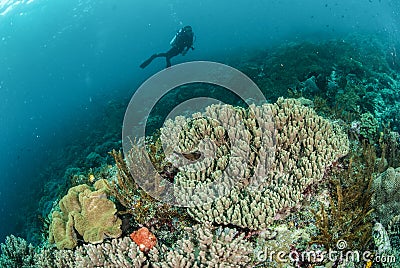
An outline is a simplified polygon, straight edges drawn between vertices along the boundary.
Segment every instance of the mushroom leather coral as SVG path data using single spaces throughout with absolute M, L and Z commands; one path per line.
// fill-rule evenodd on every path
M 77 247 L 77 232 L 85 241 L 93 244 L 100 243 L 107 237 L 116 238 L 120 236 L 122 232 L 121 227 L 122 221 L 116 215 L 117 210 L 114 203 L 106 197 L 109 192 L 109 189 L 105 180 L 99 180 L 94 185 L 94 189 L 84 184 L 73 187 L 69 190 L 67 195 L 62 198 L 59 203 L 60 207 L 60 211 L 53 212 L 52 217 L 52 222 L 49 229 L 49 241 L 56 244 L 58 249 L 71 249 Z
M 140 250 L 143 252 L 147 252 L 156 245 L 157 241 L 155 235 L 150 232 L 146 227 L 143 227 L 133 232 L 130 236 L 133 241 L 138 245 Z

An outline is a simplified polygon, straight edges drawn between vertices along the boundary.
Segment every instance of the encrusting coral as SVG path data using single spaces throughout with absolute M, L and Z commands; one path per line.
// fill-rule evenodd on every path
M 231 224 L 252 229 L 265 229 L 273 220 L 286 214 L 302 200 L 302 196 L 307 187 L 321 180 L 327 168 L 339 158 L 348 153 L 348 139 L 340 128 L 319 116 L 310 108 L 301 105 L 297 100 L 280 98 L 275 104 L 252 105 L 248 110 L 227 105 L 214 105 L 207 107 L 203 114 L 197 113 L 190 118 L 176 117 L 174 121 L 168 119 L 161 131 L 161 139 L 164 145 L 167 160 L 181 167 L 174 179 L 176 188 L 175 197 L 190 204 L 189 214 L 200 222 L 211 222 L 219 224 Z M 203 157 L 200 161 L 182 166 L 182 160 L 176 157 L 178 151 L 182 155 L 199 155 Z
M 130 236 L 131 239 L 138 245 L 139 249 L 143 252 L 147 252 L 156 245 L 157 241 L 155 235 L 150 232 L 146 227 L 143 227 L 138 230 L 133 232 Z
M 269 230 L 261 231 L 255 239 L 255 258 L 259 263 L 258 267 L 284 268 L 293 267 L 300 267 L 296 265 L 289 266 L 288 261 L 289 256 L 278 256 L 277 252 L 282 252 L 286 254 L 292 253 L 299 253 L 304 243 L 303 241 L 308 241 L 311 237 L 306 228 L 291 228 L 286 224 L 280 224 Z M 303 259 L 303 265 L 307 259 Z M 310 261 L 312 261 L 310 257 Z
M 59 203 L 60 211 L 54 211 L 52 215 L 52 221 L 50 225 L 49 240 L 51 243 L 55 243 L 58 249 L 71 249 L 77 246 L 77 234 L 75 230 L 82 236 L 85 242 L 96 243 L 101 243 L 105 237 L 118 238 L 122 233 L 120 227 L 122 222 L 116 215 L 117 210 L 113 202 L 107 198 L 110 190 L 106 181 L 103 179 L 97 181 L 94 185 L 94 191 L 89 186 L 84 184 L 73 187 L 69 190 L 67 195 L 62 198 Z
M 400 214 L 400 197 L 398 193 L 400 192 L 400 168 L 393 169 L 395 168 L 390 167 L 384 172 L 375 178 L 373 184 L 374 196 L 373 194 L 372 204 L 375 209 L 375 212 L 378 217 L 383 225 L 387 227 L 392 218 Z

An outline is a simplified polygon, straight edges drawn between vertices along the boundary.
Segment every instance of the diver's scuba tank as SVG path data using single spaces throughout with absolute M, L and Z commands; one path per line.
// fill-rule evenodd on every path
M 177 36 L 182 32 L 182 29 L 180 29 L 175 35 L 170 42 L 170 45 L 173 46 L 174 46 Z

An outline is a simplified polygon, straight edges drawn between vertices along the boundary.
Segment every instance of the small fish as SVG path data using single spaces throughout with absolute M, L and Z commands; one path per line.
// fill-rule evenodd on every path
M 182 153 L 182 154 L 185 158 L 190 160 L 192 161 L 197 160 L 201 157 L 201 153 L 197 151 L 196 152 L 186 153 Z

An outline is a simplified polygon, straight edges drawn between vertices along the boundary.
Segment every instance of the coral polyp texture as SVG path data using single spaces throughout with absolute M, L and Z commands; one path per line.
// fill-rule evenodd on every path
M 116 215 L 117 210 L 114 203 L 106 197 L 110 190 L 108 183 L 103 179 L 96 182 L 93 190 L 88 185 L 84 184 L 73 187 L 69 189 L 68 194 L 59 201 L 60 211 L 54 211 L 52 215 L 52 221 L 50 227 L 50 234 L 49 241 L 56 244 L 58 249 L 71 249 L 77 246 L 77 235 L 82 236 L 85 242 L 96 243 L 101 243 L 105 237 L 118 238 L 122 232 L 120 228 L 122 222 Z
M 191 118 L 177 117 L 173 120 L 167 120 L 161 131 L 161 137 L 166 155 L 166 159 L 179 168 L 179 172 L 175 177 L 175 198 L 190 205 L 188 209 L 190 215 L 200 222 L 208 222 L 220 224 L 231 224 L 252 229 L 264 229 L 275 219 L 280 218 L 303 199 L 303 193 L 309 186 L 323 179 L 326 169 L 341 157 L 347 155 L 349 148 L 348 138 L 340 127 L 319 116 L 311 108 L 303 106 L 298 100 L 280 98 L 275 104 L 251 105 L 246 109 L 227 105 L 214 105 L 207 107 L 204 113 L 193 114 Z
M 35 249 L 33 245 L 27 243 L 24 239 L 11 235 L 6 237 L 5 243 L 0 244 L 1 251 L 0 262 L 0 267 L 16 268 L 23 267 L 34 267 L 35 262 L 34 259 L 35 253 Z
M 11 237 L 7 239 L 6 244 L 1 244 L 3 252 L 0 261 L 1 267 L 52 267 L 56 268 L 73 267 L 79 268 L 88 267 L 109 267 L 115 268 L 124 267 L 128 268 L 145 267 L 245 267 L 252 267 L 254 247 L 252 243 L 244 238 L 245 234 L 231 228 L 217 228 L 205 225 L 196 225 L 191 228 L 186 228 L 183 236 L 171 249 L 163 245 L 152 248 L 147 254 L 141 251 L 138 245 L 128 237 L 108 240 L 98 245 L 86 244 L 79 246 L 72 250 L 52 250 L 45 247 L 39 251 L 35 251 L 33 246 L 27 245 L 26 241 L 20 238 Z
M 253 248 L 252 243 L 244 239 L 244 233 L 240 234 L 234 229 L 218 227 L 218 229 L 205 225 L 196 225 L 191 228 L 186 228 L 187 233 L 185 237 L 179 240 L 173 248 L 168 248 L 164 246 L 160 248 L 155 248 L 150 251 L 150 255 L 153 267 L 212 267 L 251 267 Z
M 34 259 L 37 266 L 34 267 L 55 267 L 59 268 L 66 267 L 74 267 L 78 268 L 91 267 L 108 267 L 112 268 L 123 267 L 129 268 L 142 267 L 148 267 L 147 261 L 145 255 L 139 249 L 135 243 L 128 237 L 113 239 L 97 245 L 87 244 L 78 247 L 73 250 L 53 250 L 44 249 L 40 252 L 34 255 Z
M 387 227 L 389 223 L 392 219 L 400 214 L 400 198 L 399 194 L 400 188 L 400 168 L 393 169 L 395 168 L 390 167 L 384 172 L 375 178 L 373 185 L 374 194 L 372 200 L 372 204 L 375 209 L 375 212 L 378 217 L 383 225 Z

